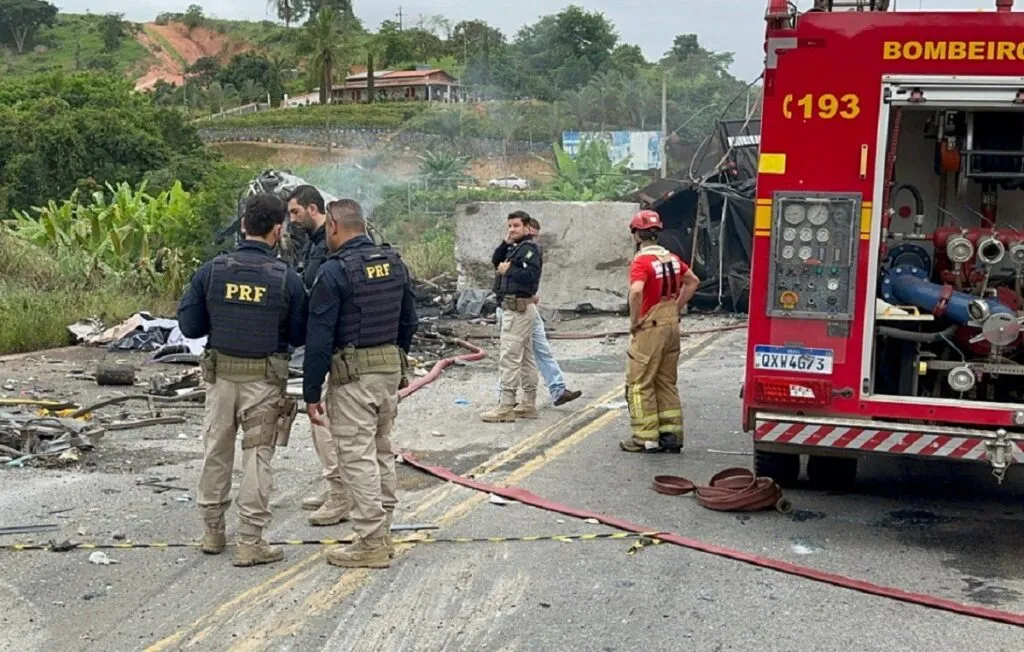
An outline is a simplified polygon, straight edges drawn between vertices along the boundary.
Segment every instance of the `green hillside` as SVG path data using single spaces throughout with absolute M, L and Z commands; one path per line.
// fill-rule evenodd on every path
M 0 71 L 6 74 L 20 75 L 56 70 L 98 70 L 116 72 L 130 76 L 141 74 L 145 70 L 150 54 L 133 36 L 135 26 L 125 22 L 116 48 L 106 49 L 104 42 L 104 17 L 96 15 L 58 14 L 53 25 L 41 28 L 26 51 L 19 55 L 11 49 L 0 46 Z

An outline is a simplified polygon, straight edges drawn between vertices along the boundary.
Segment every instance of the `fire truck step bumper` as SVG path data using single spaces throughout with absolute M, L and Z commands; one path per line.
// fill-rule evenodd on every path
M 819 448 L 852 454 L 881 454 L 926 457 L 940 457 L 956 460 L 988 462 L 996 466 L 1004 466 L 1013 462 L 1024 463 L 1024 434 L 993 430 L 920 426 L 887 422 L 824 418 L 797 418 L 758 412 L 754 434 L 755 448 L 766 450 L 789 448 Z

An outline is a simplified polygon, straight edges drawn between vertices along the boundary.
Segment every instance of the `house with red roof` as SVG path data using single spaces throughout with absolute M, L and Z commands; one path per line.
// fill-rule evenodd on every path
M 378 102 L 459 102 L 465 100 L 465 94 L 462 86 L 454 77 L 442 69 L 427 67 L 419 67 L 414 70 L 386 71 L 374 71 L 374 93 Z M 368 98 L 368 75 L 366 71 L 348 75 L 343 85 L 335 85 L 332 89 L 332 103 L 365 103 Z

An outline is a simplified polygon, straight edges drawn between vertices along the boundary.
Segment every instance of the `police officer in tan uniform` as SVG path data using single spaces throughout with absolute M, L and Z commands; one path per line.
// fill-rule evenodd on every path
M 311 425 L 314 449 L 322 465 L 327 491 L 303 498 L 302 509 L 315 510 L 309 517 L 310 524 L 317 526 L 326 526 L 339 523 L 348 518 L 352 504 L 342 481 L 337 450 L 328 426 Z M 329 255 L 326 239 L 326 207 L 322 194 L 312 185 L 300 185 L 290 195 L 288 201 L 289 218 L 292 224 L 297 225 L 308 232 L 308 240 L 300 254 L 303 280 L 307 290 L 311 290 L 320 267 Z
M 481 415 L 483 422 L 514 422 L 518 418 L 528 418 L 536 414 L 536 396 L 538 376 L 533 347 L 533 331 L 537 310 L 534 300 L 539 288 L 542 269 L 541 253 L 529 232 L 532 217 L 524 211 L 515 211 L 508 216 L 505 258 L 500 263 L 494 258 L 496 273 L 494 292 L 502 309 L 499 366 L 500 397 L 498 407 Z
M 272 253 L 281 236 L 286 213 L 285 201 L 271 194 L 256 194 L 246 201 L 242 220 L 245 238 L 234 251 L 206 262 L 193 277 L 179 305 L 177 316 L 182 333 L 188 338 L 208 337 L 208 345 L 200 363 L 207 383 L 204 440 L 205 449 L 197 500 L 206 527 L 200 547 L 204 553 L 219 554 L 226 545 L 225 514 L 229 506 L 237 432 L 242 428 L 242 475 L 236 501 L 239 517 L 234 565 L 243 567 L 283 560 L 283 550 L 269 546 L 262 536 L 271 519 L 269 503 L 273 479 L 271 463 L 276 445 L 286 446 L 295 412 L 295 402 L 284 397 L 288 374 L 289 348 L 304 344 L 308 310 L 305 290 L 300 277 Z
M 404 359 L 418 325 L 410 274 L 396 252 L 387 246 L 377 246 L 366 234 L 366 226 L 359 203 L 345 198 L 329 205 L 326 236 L 332 255 L 323 263 L 310 295 L 310 312 L 304 367 L 303 395 L 311 422 L 320 426 L 325 412 L 338 450 L 342 479 L 352 499 L 351 519 L 357 539 L 345 548 L 335 547 L 325 552 L 328 563 L 344 567 L 388 568 L 395 551 L 389 531 L 397 501 L 397 481 L 395 455 L 389 436 L 397 414 L 398 392 L 403 380 Z M 324 397 L 321 388 L 329 371 L 328 392 Z

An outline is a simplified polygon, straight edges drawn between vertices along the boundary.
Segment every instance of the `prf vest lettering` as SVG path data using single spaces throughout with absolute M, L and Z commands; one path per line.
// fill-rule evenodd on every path
M 266 300 L 266 286 L 227 282 L 225 286 L 225 300 L 230 302 L 239 303 L 247 303 L 261 305 L 265 304 Z

